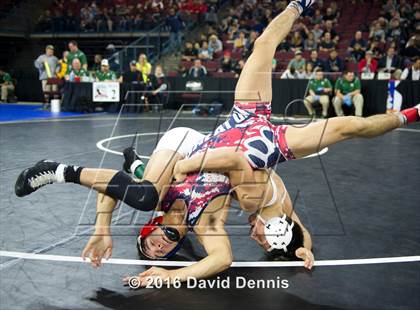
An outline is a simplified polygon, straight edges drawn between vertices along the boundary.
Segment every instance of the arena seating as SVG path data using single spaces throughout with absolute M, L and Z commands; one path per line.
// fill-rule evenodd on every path
M 353 38 L 358 30 L 363 30 L 363 38 L 368 44 L 369 29 L 370 25 L 381 16 L 382 5 L 382 1 L 364 1 L 360 3 L 349 5 L 348 1 L 340 0 L 336 1 L 338 8 L 339 16 L 333 28 L 338 34 L 340 39 L 336 47 L 338 53 L 338 57 L 345 61 L 346 69 L 357 72 L 357 62 L 350 60 L 348 49 Z M 214 54 L 212 60 L 203 62 L 211 76 L 224 76 L 217 73 L 214 67 L 214 63 L 219 63 L 223 56 L 223 52 L 230 51 L 233 59 L 238 60 L 245 57 L 243 49 L 235 49 L 233 43 L 228 34 L 219 32 L 218 34 L 223 42 L 224 51 Z M 294 51 L 280 51 L 276 53 L 275 58 L 277 61 L 277 66 L 276 71 L 284 71 L 290 61 L 294 56 Z M 242 27 L 239 29 L 252 29 L 256 22 L 254 18 L 241 20 L 237 23 Z M 378 47 L 381 51 L 383 55 L 392 41 L 379 42 Z M 302 21 L 310 31 L 313 27 L 310 17 L 304 17 Z M 319 51 L 319 58 L 324 61 L 329 57 L 329 53 L 325 52 Z M 325 8 L 329 7 L 333 0 L 324 1 L 323 10 L 325 14 Z M 310 54 L 310 50 L 303 50 L 303 58 L 308 59 Z M 193 63 L 190 62 L 182 62 L 181 65 L 188 69 Z M 408 1 L 413 6 L 415 1 Z M 414 32 L 414 28 L 408 31 Z M 409 61 L 406 61 L 406 65 L 409 65 Z M 176 75 L 174 71 L 171 75 Z

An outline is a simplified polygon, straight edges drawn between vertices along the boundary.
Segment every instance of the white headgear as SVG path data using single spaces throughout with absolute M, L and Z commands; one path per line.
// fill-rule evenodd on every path
M 290 224 L 288 222 L 286 219 L 286 215 L 283 215 L 283 217 L 275 217 L 267 221 L 266 221 L 259 216 L 259 218 L 265 225 L 264 229 L 265 237 L 271 248 L 267 251 L 271 251 L 275 249 L 281 249 L 287 253 L 287 247 L 292 240 L 293 236 L 292 228 L 294 227 L 294 223 Z

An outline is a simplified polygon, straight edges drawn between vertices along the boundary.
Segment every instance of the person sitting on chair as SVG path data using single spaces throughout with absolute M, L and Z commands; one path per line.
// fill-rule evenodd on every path
M 310 80 L 309 85 L 309 96 L 305 98 L 304 103 L 307 110 L 310 116 L 314 116 L 315 114 L 313 107 L 313 103 L 318 102 L 322 105 L 322 118 L 327 118 L 328 114 L 328 110 L 330 102 L 329 96 L 332 91 L 332 86 L 329 80 L 324 77 L 323 71 L 319 69 L 315 71 L 315 78 Z
M 359 79 L 355 76 L 354 72 L 349 71 L 345 71 L 343 77 L 343 78 L 338 79 L 335 86 L 336 96 L 333 102 L 334 108 L 337 116 L 344 116 L 342 106 L 343 104 L 349 107 L 353 105 L 355 106 L 355 115 L 360 117 L 363 115 L 363 111 L 364 99 L 361 93 L 361 83 Z

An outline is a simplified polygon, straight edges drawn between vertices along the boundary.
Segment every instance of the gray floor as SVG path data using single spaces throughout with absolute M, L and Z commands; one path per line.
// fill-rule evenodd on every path
M 148 306 L 152 309 L 177 309 L 192 305 L 205 309 L 243 308 L 332 309 L 420 309 L 420 263 L 327 267 L 318 267 L 310 273 L 300 268 L 231 269 L 222 274 L 220 278 L 242 276 L 252 279 L 274 279 L 279 276 L 290 281 L 289 289 L 225 290 L 221 289 L 191 290 L 187 288 L 131 291 L 121 285 L 122 276 L 143 271 L 140 267 L 108 265 L 96 270 L 85 264 L 45 261 L 16 260 L 1 257 L 0 309 L 85 309 L 90 308 L 131 309 Z M 312 234 L 316 259 L 344 259 L 419 255 L 420 243 L 420 125 L 413 125 L 410 131 L 395 131 L 377 139 L 348 141 L 330 148 L 329 152 L 321 157 L 285 163 L 276 170 L 283 178 L 295 204 L 297 212 Z M 79 256 L 86 243 L 94 214 L 95 196 L 86 189 L 72 185 L 53 185 L 23 199 L 16 198 L 13 193 L 14 181 L 21 170 L 43 158 L 90 167 L 121 168 L 122 157 L 100 151 L 95 147 L 98 141 L 112 136 L 163 131 L 171 124 L 171 116 L 163 119 L 132 115 L 116 121 L 113 116 L 102 115 L 74 119 L 0 124 L 0 230 L 1 250 Z M 234 207 L 229 218 L 229 226 L 235 261 L 253 261 L 266 259 L 260 250 L 248 236 L 247 216 Z M 115 229 L 113 257 L 136 259 L 135 240 L 138 226 L 151 215 L 140 214 L 134 225 L 130 225 L 130 215 L 121 217 Z M 186 126 L 201 130 L 211 130 L 215 125 L 215 119 L 183 118 L 175 120 L 173 127 Z M 137 149 L 143 154 L 150 154 L 156 142 L 156 135 L 141 137 Z M 110 145 L 111 149 L 120 151 L 131 143 L 131 138 L 115 140 Z M 202 250 L 189 238 L 197 255 L 202 255 Z M 127 206 L 121 206 L 120 214 L 131 213 Z

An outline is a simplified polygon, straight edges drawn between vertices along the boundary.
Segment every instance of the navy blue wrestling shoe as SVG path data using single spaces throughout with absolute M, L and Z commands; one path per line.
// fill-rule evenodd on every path
M 291 1 L 288 6 L 291 7 L 293 7 L 298 10 L 299 14 L 301 14 L 311 7 L 316 1 L 317 0 L 293 0 L 295 1 Z
M 136 151 L 133 147 L 129 147 L 125 149 L 124 149 L 123 153 L 125 161 L 124 160 L 123 167 L 124 171 L 128 173 L 134 173 L 139 165 L 143 165 L 143 163 L 140 158 L 140 157 Z
M 23 197 L 28 195 L 34 192 L 47 184 L 51 184 L 58 181 L 56 173 L 59 163 L 47 160 L 41 160 L 32 167 L 25 169 L 19 176 L 15 184 L 15 194 L 19 197 Z

